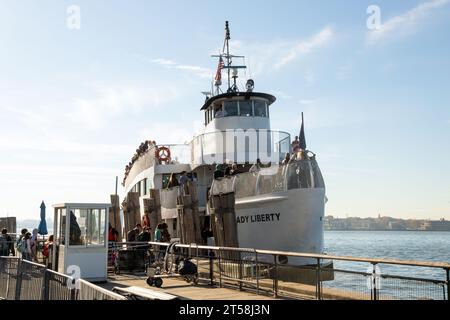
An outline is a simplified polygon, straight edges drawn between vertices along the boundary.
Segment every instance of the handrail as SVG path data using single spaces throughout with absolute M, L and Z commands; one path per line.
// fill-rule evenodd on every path
M 450 269 L 450 263 L 443 262 L 421 261 L 391 259 L 373 258 L 360 258 L 348 256 L 341 256 L 322 254 L 303 253 L 271 250 L 266 250 L 246 248 L 237 248 L 227 247 L 209 246 L 199 245 L 197 249 L 212 250 L 216 251 L 221 250 L 231 251 L 272 255 L 282 255 L 294 257 L 319 259 L 361 262 L 365 262 L 373 264 L 389 264 L 396 265 L 415 266 L 435 268 Z M 168 246 L 170 243 L 152 242 L 146 243 L 151 245 Z M 189 248 L 189 245 L 181 244 L 176 244 L 177 247 L 184 248 Z

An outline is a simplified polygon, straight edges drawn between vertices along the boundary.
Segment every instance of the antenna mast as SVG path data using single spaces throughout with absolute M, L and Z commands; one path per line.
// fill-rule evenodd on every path
M 221 92 L 220 87 L 222 83 L 221 80 L 217 79 L 217 78 L 222 76 L 218 73 L 223 69 L 227 69 L 228 83 L 228 87 L 227 92 L 239 92 L 236 81 L 238 77 L 238 69 L 246 69 L 245 62 L 245 57 L 243 56 L 231 55 L 230 52 L 229 40 L 231 39 L 231 35 L 228 20 L 225 23 L 225 38 L 221 54 L 219 51 L 219 55 L 212 55 L 212 57 L 216 57 L 220 59 L 219 61 L 219 65 L 216 77 L 216 81 L 215 85 L 217 89 L 216 95 Z M 232 59 L 235 58 L 240 58 L 244 59 L 244 65 L 231 66 L 233 62 Z M 231 78 L 233 78 L 233 86 L 231 83 Z M 226 63 L 222 60 L 226 57 Z
M 228 84 L 228 91 L 229 91 L 231 87 L 230 78 L 230 71 L 231 59 L 229 49 L 229 41 L 231 38 L 229 26 L 229 22 L 227 21 L 226 20 L 225 27 L 226 33 L 225 37 L 224 50 L 226 46 L 226 51 L 227 55 L 226 56 L 227 60 L 227 64 L 228 70 L 227 68 Z

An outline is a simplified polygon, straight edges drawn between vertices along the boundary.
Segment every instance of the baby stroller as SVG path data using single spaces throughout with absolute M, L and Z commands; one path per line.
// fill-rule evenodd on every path
M 163 278 L 183 278 L 187 283 L 191 283 L 198 284 L 198 270 L 197 266 L 192 262 L 190 258 L 183 257 L 180 251 L 176 246 L 179 242 L 172 242 L 167 248 L 165 254 L 164 261 L 162 266 L 157 266 L 153 272 L 148 272 L 148 277 L 146 281 L 149 286 L 155 286 L 159 288 L 163 285 Z

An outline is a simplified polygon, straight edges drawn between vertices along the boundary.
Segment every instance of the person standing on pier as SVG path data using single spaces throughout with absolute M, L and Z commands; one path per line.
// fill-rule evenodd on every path
M 31 255 L 32 261 L 37 263 L 38 261 L 37 256 L 38 238 L 38 229 L 33 229 L 32 234 L 30 241 L 31 248 L 30 246 L 31 251 Z
M 181 194 L 185 194 L 187 191 L 187 183 L 188 183 L 190 179 L 188 178 L 186 174 L 187 174 L 186 171 L 184 171 L 180 173 L 179 184 L 179 185 L 181 189 Z
M 127 237 L 127 242 L 135 242 L 137 239 L 137 237 L 142 231 L 143 230 L 141 224 L 137 224 L 134 229 L 128 232 Z
M 24 237 L 22 241 L 23 243 L 22 259 L 25 260 L 31 261 L 32 257 L 31 244 L 31 233 L 27 232 Z

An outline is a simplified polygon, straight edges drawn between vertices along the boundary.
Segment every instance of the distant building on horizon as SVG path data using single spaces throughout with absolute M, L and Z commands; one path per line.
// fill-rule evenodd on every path
M 5 227 L 8 231 L 8 233 L 16 233 L 17 223 L 16 217 L 1 217 L 0 220 L 0 230 L 4 229 Z
M 383 217 L 379 214 L 378 218 L 361 218 L 357 217 L 343 218 L 337 218 L 333 216 L 326 216 L 324 222 L 324 230 L 330 230 L 367 231 L 450 231 L 450 222 L 443 218 L 439 220 L 427 220 L 401 219 L 389 217 Z

